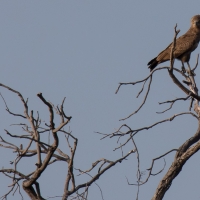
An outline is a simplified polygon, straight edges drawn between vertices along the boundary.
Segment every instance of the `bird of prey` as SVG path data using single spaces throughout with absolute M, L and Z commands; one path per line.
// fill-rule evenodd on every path
M 184 62 L 186 62 L 190 70 L 189 60 L 190 60 L 191 51 L 192 53 L 197 47 L 200 40 L 200 15 L 196 15 L 191 18 L 191 26 L 187 32 L 183 35 L 178 38 L 177 37 L 176 44 L 174 51 L 174 57 L 182 62 L 182 70 L 185 74 L 185 72 Z M 167 48 L 158 54 L 158 56 L 153 59 L 147 64 L 151 71 L 159 64 L 170 60 L 171 48 L 173 47 L 173 43 L 171 43 Z

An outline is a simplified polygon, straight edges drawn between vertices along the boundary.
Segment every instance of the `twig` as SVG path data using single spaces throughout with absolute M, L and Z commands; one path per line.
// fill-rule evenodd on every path
M 150 88 L 152 81 L 152 74 L 150 77 L 148 88 L 143 101 L 142 103 L 136 111 L 135 111 L 127 117 L 122 119 L 120 119 L 120 121 L 125 120 L 129 118 L 135 114 L 142 108 L 145 103 L 150 90 Z

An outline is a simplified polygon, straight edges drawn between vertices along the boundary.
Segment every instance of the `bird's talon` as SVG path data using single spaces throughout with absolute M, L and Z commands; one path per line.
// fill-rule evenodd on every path
M 193 72 L 195 71 L 191 71 L 191 76 L 195 76 L 197 75 Z
M 182 71 L 185 75 L 186 71 L 185 67 L 183 67 L 182 65 Z
M 191 76 L 196 76 L 196 73 L 195 75 L 194 71 L 188 69 L 186 70 L 188 75 Z

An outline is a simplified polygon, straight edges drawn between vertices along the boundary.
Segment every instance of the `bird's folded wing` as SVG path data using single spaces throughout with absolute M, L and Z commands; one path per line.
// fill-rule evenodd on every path
M 176 58 L 186 53 L 190 53 L 191 52 L 198 46 L 198 42 L 197 37 L 195 34 L 186 34 L 180 37 L 176 40 L 176 44 L 174 53 L 174 57 Z M 158 55 L 157 60 L 160 61 L 168 60 L 170 59 L 171 49 L 173 45 L 173 43 L 172 42 L 169 46 Z
M 174 56 L 177 57 L 181 56 L 183 54 L 188 53 L 193 51 L 197 48 L 199 40 L 198 42 L 197 37 L 195 34 L 186 34 L 177 39 L 174 53 Z M 170 49 L 172 48 L 171 46 Z

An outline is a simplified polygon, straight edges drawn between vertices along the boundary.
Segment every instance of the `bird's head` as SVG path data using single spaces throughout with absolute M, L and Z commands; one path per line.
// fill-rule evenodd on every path
M 200 29 L 200 15 L 196 15 L 192 17 L 191 20 L 191 25 L 193 28 L 197 28 Z

